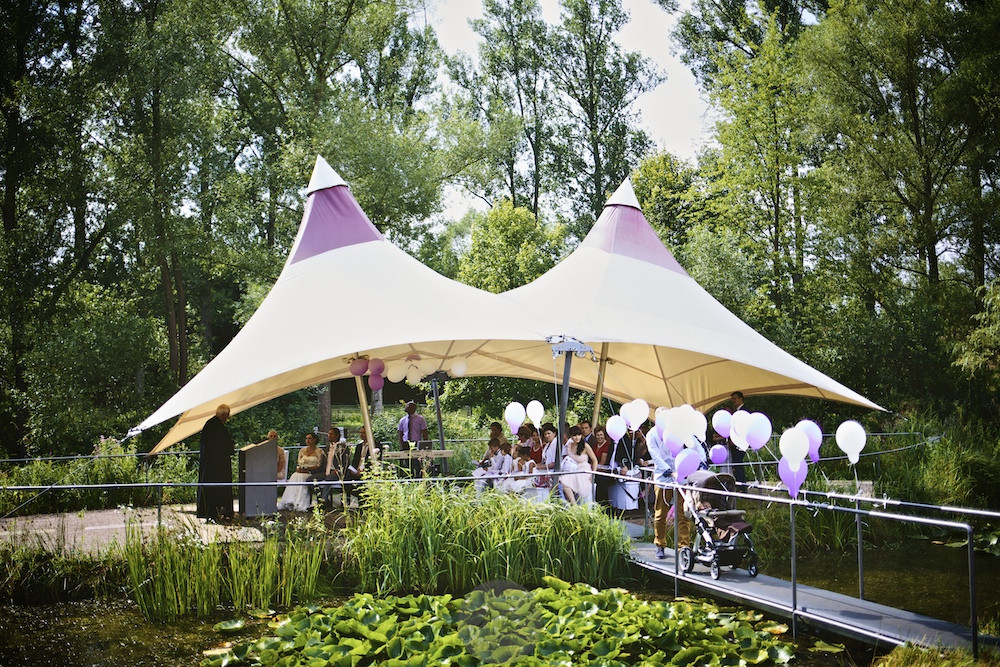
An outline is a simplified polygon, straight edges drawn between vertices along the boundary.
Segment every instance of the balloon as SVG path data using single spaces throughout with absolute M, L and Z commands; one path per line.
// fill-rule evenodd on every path
M 420 370 L 422 376 L 429 375 L 439 370 L 440 362 L 438 359 L 430 358 L 422 359 L 416 362 L 417 366 Z
M 801 486 L 807 476 L 808 468 L 808 464 L 802 461 L 796 469 L 792 469 L 791 465 L 787 459 L 783 458 L 779 461 L 778 470 L 779 476 L 788 489 L 790 496 L 794 499 L 798 494 Z
M 856 464 L 859 459 L 860 452 L 864 449 L 866 441 L 866 434 L 862 425 L 856 421 L 849 420 L 842 423 L 838 428 L 835 436 L 838 447 L 847 455 L 852 464 Z
M 718 465 L 724 463 L 728 460 L 728 449 L 724 446 L 720 444 L 716 444 L 710 448 L 709 456 L 712 463 Z
M 544 416 L 544 408 L 541 402 L 537 400 L 530 400 L 526 407 L 526 413 L 531 422 L 535 427 L 536 429 L 540 427 L 540 423 Z
M 815 422 L 808 420 L 801 420 L 794 427 L 806 433 L 809 441 L 809 456 L 813 463 L 819 462 L 819 451 L 822 440 L 822 432 L 819 426 Z
M 649 407 L 646 401 L 638 397 L 631 402 L 631 411 L 634 428 L 638 428 L 649 419 Z
M 369 365 L 369 361 L 364 358 L 356 358 L 350 364 L 349 369 L 351 374 L 355 376 L 362 376 L 367 372 Z
M 734 430 L 732 430 L 730 434 L 730 440 L 740 451 L 745 452 L 750 448 L 749 443 L 744 435 L 742 435 Z
M 421 380 L 423 376 L 419 368 L 411 365 L 407 369 L 405 374 L 406 380 L 410 385 L 414 385 L 418 384 Z
M 760 449 L 767 443 L 771 436 L 772 432 L 772 426 L 770 420 L 765 414 L 758 412 L 751 413 L 753 420 L 746 434 L 746 439 L 750 447 L 755 451 Z
M 511 426 L 512 432 L 516 433 L 517 429 L 523 424 L 526 415 L 526 411 L 523 405 L 519 402 L 513 401 L 506 406 L 504 413 L 505 419 Z
M 808 437 L 803 431 L 795 428 L 791 428 L 783 432 L 779 440 L 779 450 L 793 471 L 797 472 L 800 465 L 803 461 L 808 453 L 809 448 Z
M 368 384 L 372 391 L 378 391 L 382 389 L 384 385 L 384 380 L 383 376 L 376 374 L 371 374 L 368 378 Z
M 619 415 L 615 415 L 609 418 L 605 426 L 608 435 L 616 444 L 621 440 L 628 428 L 625 419 Z
M 385 369 L 385 379 L 391 382 L 402 382 L 406 375 L 406 366 L 402 364 L 394 364 Z
M 745 438 L 749 429 L 753 422 L 752 414 L 744 410 L 738 410 L 732 414 L 730 438 L 733 432 L 737 433 Z
M 726 438 L 730 437 L 731 422 L 732 414 L 727 410 L 723 409 L 715 412 L 712 419 L 713 428 L 721 437 Z
M 678 482 L 683 484 L 689 475 L 698 469 L 700 464 L 700 456 L 694 450 L 686 449 L 676 456 L 674 463 L 675 467 L 675 475 Z
M 707 419 L 704 414 L 696 410 L 695 410 L 692 417 L 690 418 L 693 429 L 692 433 L 701 441 L 704 442 L 707 438 Z
M 628 430 L 633 431 L 640 425 L 637 422 L 633 410 L 633 403 L 629 402 L 622 405 L 619 411 L 619 415 L 625 420 Z
M 664 443 L 668 448 L 673 456 L 677 456 L 681 452 L 684 447 L 684 439 L 674 432 L 669 430 L 665 430 L 663 439 Z
M 389 366 L 383 376 L 390 382 L 395 383 L 401 382 L 406 376 L 406 366 L 401 363 L 400 363 Z
M 453 377 L 462 377 L 466 374 L 468 366 L 466 358 L 458 358 L 451 363 L 450 374 Z
M 369 361 L 367 370 L 370 374 L 375 375 L 383 375 L 385 368 L 385 362 L 382 360 L 377 358 Z

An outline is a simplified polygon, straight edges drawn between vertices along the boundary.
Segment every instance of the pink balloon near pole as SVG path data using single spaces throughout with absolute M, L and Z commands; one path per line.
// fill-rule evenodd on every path
M 791 465 L 786 458 L 782 458 L 779 462 L 778 468 L 779 476 L 788 489 L 789 494 L 793 498 L 797 497 L 802 484 L 805 480 L 807 473 L 808 464 L 804 461 L 800 464 L 798 471 L 792 470 Z
M 731 425 L 731 413 L 727 410 L 723 409 L 717 411 L 713 414 L 712 421 L 713 428 L 721 437 L 726 438 L 730 437 Z
M 728 450 L 724 445 L 717 444 L 712 446 L 709 453 L 709 457 L 713 464 L 719 465 L 725 463 L 728 459 Z
M 378 391 L 382 389 L 384 385 L 384 378 L 382 375 L 370 374 L 368 378 L 367 382 L 372 391 Z
M 377 358 L 369 361 L 368 366 L 368 372 L 374 375 L 383 375 L 385 368 L 385 362 L 382 360 Z
M 700 457 L 696 452 L 690 449 L 685 449 L 674 459 L 676 480 L 683 484 L 689 475 L 698 469 L 700 462 Z
M 363 358 L 359 358 L 351 361 L 349 368 L 351 374 L 355 376 L 362 376 L 367 372 L 369 364 L 368 360 Z

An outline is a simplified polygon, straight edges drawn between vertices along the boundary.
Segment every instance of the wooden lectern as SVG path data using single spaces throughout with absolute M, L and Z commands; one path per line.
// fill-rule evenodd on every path
M 239 482 L 277 482 L 277 445 L 275 441 L 266 440 L 260 443 L 247 445 L 239 450 Z M 277 496 L 277 486 L 239 486 L 239 511 L 242 516 L 254 516 L 276 514 Z

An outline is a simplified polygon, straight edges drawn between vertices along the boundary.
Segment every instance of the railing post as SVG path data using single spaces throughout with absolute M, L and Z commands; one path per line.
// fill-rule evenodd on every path
M 678 502 L 679 498 L 679 492 L 676 483 L 673 488 L 674 532 L 675 570 L 674 583 L 674 590 L 675 598 L 679 596 L 679 568 L 680 550 L 678 542 L 679 540 L 679 525 L 680 515 Z
M 790 538 L 791 542 L 790 546 L 791 560 L 791 592 L 792 596 L 791 609 L 792 637 L 797 637 L 797 625 L 796 621 L 797 601 L 797 561 L 795 527 L 795 502 L 789 504 L 790 524 Z
M 864 578 L 863 543 L 863 531 L 862 516 L 860 512 L 860 500 L 855 498 L 855 508 L 859 512 L 855 514 L 856 520 L 858 547 L 857 545 L 858 555 L 859 596 L 861 600 L 865 600 Z
M 969 582 L 970 616 L 970 624 L 972 640 L 972 648 L 973 658 L 977 661 L 979 656 L 978 645 L 978 630 L 975 585 L 975 571 L 973 533 L 973 529 L 971 525 L 967 528 L 968 550 Z
M 162 503 L 163 487 L 162 483 L 158 483 L 156 489 L 157 487 L 157 527 L 160 528 L 162 527 Z

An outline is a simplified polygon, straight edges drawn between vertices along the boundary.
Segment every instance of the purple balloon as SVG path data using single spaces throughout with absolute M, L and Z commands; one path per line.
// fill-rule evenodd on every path
M 800 488 L 806 477 L 808 465 L 806 461 L 801 462 L 798 471 L 793 471 L 787 459 L 783 457 L 779 462 L 778 468 L 779 476 L 788 489 L 790 495 L 793 499 L 798 495 Z
M 385 368 L 385 362 L 382 360 L 377 358 L 370 361 L 368 365 L 368 371 L 373 375 L 383 375 Z
M 754 418 L 746 434 L 746 439 L 751 449 L 756 451 L 762 448 L 770 438 L 772 433 L 772 426 L 768 417 L 762 413 L 756 412 L 751 414 Z
M 720 444 L 712 446 L 709 453 L 710 459 L 713 464 L 719 465 L 725 463 L 728 459 L 728 449 L 724 446 Z
M 624 418 L 619 415 L 615 415 L 609 418 L 605 426 L 606 431 L 611 440 L 617 444 L 622 438 L 627 430 L 627 424 Z
M 382 389 L 384 385 L 384 377 L 380 375 L 372 374 L 368 376 L 368 384 L 372 391 L 378 391 Z
M 731 425 L 731 414 L 728 410 L 722 409 L 714 413 L 712 420 L 713 428 L 721 437 L 726 438 L 730 437 Z
M 795 425 L 796 428 L 805 432 L 809 441 L 809 456 L 813 463 L 819 462 L 819 451 L 822 440 L 822 432 L 819 426 L 815 422 L 808 420 L 802 420 Z
M 700 459 L 699 455 L 694 451 L 690 449 L 685 449 L 674 460 L 677 481 L 683 485 L 689 474 L 698 470 Z
M 668 448 L 673 456 L 677 456 L 684 448 L 683 439 L 675 433 L 665 429 L 664 434 L 664 443 Z
M 367 372 L 369 364 L 368 360 L 363 358 L 359 358 L 351 361 L 349 368 L 351 374 L 355 376 L 362 376 Z

